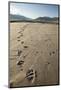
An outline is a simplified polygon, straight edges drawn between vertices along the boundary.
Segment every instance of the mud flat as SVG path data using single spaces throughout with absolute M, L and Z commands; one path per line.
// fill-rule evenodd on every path
M 10 25 L 10 54 L 9 67 L 10 73 L 9 71 L 10 75 L 9 73 L 10 79 L 10 87 L 15 87 L 26 86 L 43 85 L 53 85 L 58 84 L 58 24 L 39 23 L 20 22 L 11 22 Z

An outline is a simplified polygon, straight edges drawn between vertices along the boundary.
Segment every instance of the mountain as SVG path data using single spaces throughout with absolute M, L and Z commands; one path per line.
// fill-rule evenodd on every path
M 54 18 L 48 17 L 39 17 L 35 19 L 36 21 L 43 22 L 58 22 L 58 17 L 52 17 Z
M 10 14 L 10 18 L 9 16 L 10 21 L 26 21 L 31 20 L 31 19 L 21 15 L 18 15 Z
M 10 17 L 9 18 L 11 22 L 26 21 L 33 22 L 48 23 L 58 23 L 58 17 L 52 17 L 54 18 L 48 17 L 39 17 L 35 19 L 31 19 L 21 15 L 18 15 L 10 14 Z

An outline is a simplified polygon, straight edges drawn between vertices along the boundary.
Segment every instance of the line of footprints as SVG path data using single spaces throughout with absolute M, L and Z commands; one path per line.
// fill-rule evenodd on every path
M 27 80 L 31 81 L 35 79 L 36 76 L 37 78 L 37 71 L 31 68 L 32 69 L 28 69 L 27 73 L 26 71 L 26 76 Z M 27 26 L 25 25 L 22 29 L 22 31 L 19 31 L 18 34 L 21 34 L 17 37 L 17 41 L 20 42 L 22 43 L 20 44 L 24 44 L 24 41 L 19 40 L 21 39 L 22 36 L 23 38 L 23 34 L 24 28 Z M 17 63 L 18 67 L 19 65 L 21 68 L 24 63 L 24 61 L 23 60 L 19 60 Z M 21 53 L 22 55 L 22 50 L 17 50 L 18 52 L 17 51 L 17 55 L 20 59 Z M 48 54 L 51 56 L 55 54 L 55 53 L 54 49 L 53 51 Z M 27 49 L 29 47 L 25 45 L 26 46 L 22 46 Z M 26 58 L 26 56 L 23 56 L 23 58 Z M 48 61 L 47 64 L 50 64 Z M 20 70 L 23 71 L 23 69 Z M 36 53 L 38 53 L 37 51 Z
M 34 81 L 35 77 L 37 77 L 37 71 L 32 69 L 28 69 L 28 71 L 26 73 L 26 77 L 28 81 Z M 21 34 L 17 37 L 17 41 L 20 42 L 22 43 L 20 44 L 24 44 L 24 41 L 21 41 L 20 38 L 24 36 L 23 35 L 24 27 L 21 32 L 20 30 L 18 33 L 19 34 Z M 24 61 L 23 60 L 19 60 L 17 63 L 18 67 L 19 65 L 21 68 L 24 63 Z M 22 53 L 22 50 L 17 50 L 18 52 L 17 51 L 17 55 L 19 58 Z M 28 48 L 28 46 L 24 46 L 24 48 Z M 23 56 L 24 59 L 26 56 Z M 23 71 L 23 69 L 20 70 Z

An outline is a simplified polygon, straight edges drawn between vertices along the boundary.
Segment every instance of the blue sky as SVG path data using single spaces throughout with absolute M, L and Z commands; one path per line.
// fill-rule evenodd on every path
M 46 16 L 51 17 L 58 17 L 58 5 L 49 5 L 43 4 L 45 5 L 41 4 L 36 4 L 22 3 L 10 3 L 10 14 L 16 14 L 21 15 L 34 19 L 38 17 L 43 17 L 45 16 L 48 17 Z

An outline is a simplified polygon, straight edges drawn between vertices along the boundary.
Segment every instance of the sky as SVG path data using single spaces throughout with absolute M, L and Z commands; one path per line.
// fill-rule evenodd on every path
M 43 4 L 45 5 L 41 4 L 37 4 L 23 3 L 10 3 L 10 14 L 22 15 L 27 17 L 30 18 L 34 19 L 40 17 L 58 17 L 58 5 L 51 5 Z

